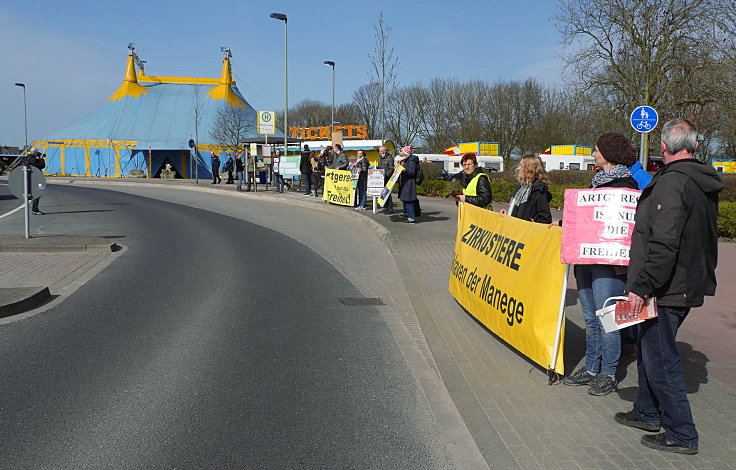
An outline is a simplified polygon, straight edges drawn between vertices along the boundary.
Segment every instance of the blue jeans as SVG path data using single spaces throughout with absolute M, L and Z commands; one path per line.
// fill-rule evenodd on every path
M 306 174 L 302 173 L 301 176 L 303 182 L 304 180 L 305 190 L 305 194 L 310 194 L 311 192 L 311 174 Z
M 658 306 L 658 317 L 639 324 L 639 348 L 637 361 L 639 392 L 633 408 L 633 414 L 642 421 L 654 423 L 661 423 L 668 438 L 682 445 L 693 448 L 698 448 L 698 434 L 695 427 L 686 391 L 679 352 L 676 346 L 676 333 L 689 312 L 690 308 L 681 308 Z
M 282 175 L 278 174 L 274 174 L 274 181 L 275 187 L 277 191 L 283 191 L 284 187 L 284 180 Z
M 244 172 L 240 171 L 238 172 L 237 173 L 238 182 L 237 184 L 237 188 L 242 188 L 243 178 L 243 173 Z
M 619 331 L 606 333 L 599 319 L 596 314 L 596 310 L 603 308 L 604 301 L 610 297 L 623 295 L 626 283 L 626 274 L 616 275 L 612 265 L 575 265 L 575 273 L 580 301 L 586 327 L 586 351 L 585 368 L 592 373 L 597 373 L 601 372 L 614 377 L 621 354 L 621 337 Z
M 362 180 L 359 178 L 357 182 L 358 202 L 358 206 L 365 208 L 367 201 L 367 180 Z
M 402 201 L 404 207 L 404 211 L 410 220 L 411 219 L 415 219 L 415 210 L 414 203 L 413 201 L 409 202 L 405 201 Z

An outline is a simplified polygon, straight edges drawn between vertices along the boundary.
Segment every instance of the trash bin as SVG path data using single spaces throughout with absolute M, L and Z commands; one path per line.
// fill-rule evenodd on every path
M 260 170 L 258 173 L 258 180 L 259 184 L 266 184 L 266 171 L 264 170 Z

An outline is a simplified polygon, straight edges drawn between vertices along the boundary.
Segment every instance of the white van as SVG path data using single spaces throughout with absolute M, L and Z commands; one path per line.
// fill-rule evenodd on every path
M 556 170 L 593 170 L 595 165 L 594 158 L 591 156 L 575 155 L 560 155 L 538 154 L 543 163 L 547 171 Z

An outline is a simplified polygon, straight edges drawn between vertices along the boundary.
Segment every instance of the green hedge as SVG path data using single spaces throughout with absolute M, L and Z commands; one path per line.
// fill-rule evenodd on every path
M 736 238 L 736 202 L 724 201 L 719 202 L 718 227 L 719 237 Z

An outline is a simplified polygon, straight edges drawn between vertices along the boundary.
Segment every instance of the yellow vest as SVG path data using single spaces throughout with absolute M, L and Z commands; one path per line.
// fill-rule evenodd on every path
M 467 187 L 463 189 L 463 194 L 467 196 L 477 196 L 477 188 L 478 182 L 481 176 L 486 176 L 484 177 L 489 178 L 487 174 L 481 172 L 472 179 L 467 186 Z M 492 202 L 483 208 L 493 211 Z M 490 178 L 489 183 L 490 185 Z

